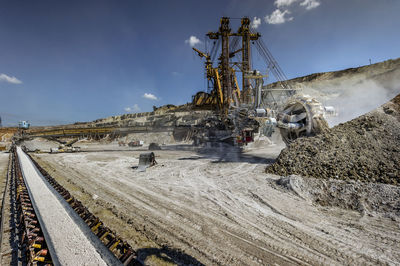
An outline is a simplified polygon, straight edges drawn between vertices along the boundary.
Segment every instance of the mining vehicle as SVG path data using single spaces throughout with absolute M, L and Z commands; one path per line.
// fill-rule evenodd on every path
M 132 141 L 128 143 L 128 146 L 131 147 L 139 147 L 143 146 L 143 141 Z
M 56 138 L 52 138 L 52 140 L 54 140 L 60 143 L 59 147 L 57 148 L 52 148 L 50 149 L 50 153 L 54 153 L 71 152 L 78 152 L 80 151 L 80 147 L 73 147 L 72 145 L 78 141 L 79 139 L 80 138 L 76 138 L 66 142 L 60 140 Z
M 212 42 L 210 51 L 203 52 L 196 48 L 192 48 L 200 57 L 205 59 L 205 71 L 208 85 L 206 92 L 199 92 L 193 96 L 192 105 L 194 109 L 202 109 L 213 110 L 215 115 L 208 118 L 198 125 L 194 142 L 198 144 L 206 142 L 225 142 L 235 145 L 241 146 L 253 141 L 255 133 L 270 137 L 277 127 L 284 142 L 288 144 L 300 137 L 306 137 L 316 135 L 328 127 L 325 117 L 328 110 L 332 111 L 333 107 L 325 107 L 315 99 L 309 96 L 301 94 L 289 84 L 286 76 L 261 38 L 261 34 L 252 30 L 250 18 L 245 17 L 240 20 L 241 24 L 237 31 L 233 32 L 230 26 L 230 18 L 224 17 L 220 19 L 220 26 L 217 32 L 210 32 L 206 34 L 206 39 Z M 252 68 L 252 46 L 255 46 L 262 61 L 266 62 L 266 73 L 262 74 L 257 70 Z M 264 80 L 270 77 L 271 72 L 276 80 L 275 86 L 264 85 Z M 241 88 L 239 87 L 237 73 L 241 75 Z M 216 59 L 219 61 L 214 67 Z
M 23 130 L 28 129 L 29 129 L 30 125 L 30 123 L 26 121 L 19 121 L 18 126 L 19 129 L 25 129 Z

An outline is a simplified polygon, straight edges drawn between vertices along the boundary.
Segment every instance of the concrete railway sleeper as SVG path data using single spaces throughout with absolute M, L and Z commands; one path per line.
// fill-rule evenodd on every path
M 52 259 L 40 224 L 27 189 L 21 170 L 15 147 L 13 147 L 10 152 L 10 161 L 8 175 L 10 188 L 11 214 L 9 223 L 11 228 L 9 228 L 10 233 L 10 241 L 15 244 L 11 246 L 13 250 L 9 254 L 13 257 L 10 264 L 17 265 L 53 265 Z M 2 233 L 4 232 L 4 228 L 2 228 Z
M 28 154 L 28 155 L 36 167 L 47 181 L 66 201 L 72 208 L 82 219 L 89 227 L 91 230 L 112 253 L 125 265 L 142 265 L 137 259 L 137 253 L 127 242 L 122 240 L 118 235 L 106 226 L 104 225 L 102 221 L 88 210 L 80 201 L 75 198 L 61 185 L 52 177 Z

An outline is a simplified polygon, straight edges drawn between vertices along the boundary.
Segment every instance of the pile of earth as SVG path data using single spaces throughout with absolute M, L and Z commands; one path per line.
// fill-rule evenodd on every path
M 354 210 L 359 212 L 363 215 L 373 215 L 374 212 L 383 214 L 386 217 L 396 220 L 400 219 L 400 186 L 369 182 L 368 183 L 354 180 L 346 181 L 334 179 L 319 179 L 307 177 L 303 177 L 296 175 L 289 176 L 280 178 L 275 180 L 269 179 L 270 184 L 277 188 L 282 188 L 287 191 L 291 191 L 296 195 L 306 200 L 310 200 L 313 202 L 323 206 L 331 206 Z
M 389 102 L 370 112 L 357 118 L 329 129 L 317 136 L 310 138 L 299 138 L 281 152 L 275 163 L 266 168 L 266 172 L 285 176 L 292 175 L 320 178 L 333 178 L 345 180 L 356 180 L 368 182 L 376 182 L 396 185 L 400 185 L 400 94 Z

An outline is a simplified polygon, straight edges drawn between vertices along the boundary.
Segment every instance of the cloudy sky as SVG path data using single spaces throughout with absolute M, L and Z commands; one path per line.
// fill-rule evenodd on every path
M 0 1 L 0 114 L 4 125 L 15 125 L 20 120 L 29 120 L 33 125 L 55 124 L 94 120 L 98 118 L 132 112 L 151 111 L 153 105 L 182 104 L 191 100 L 191 96 L 206 86 L 203 69 L 203 62 L 191 49 L 191 45 L 203 50 L 211 45 L 205 38 L 205 33 L 218 30 L 220 16 L 235 18 L 247 16 L 253 20 L 253 27 L 258 31 L 288 77 L 292 78 L 316 72 L 330 71 L 369 64 L 369 59 L 376 62 L 400 57 L 400 18 L 400 1 L 394 0 L 214 0 L 195 1 L 191 0 L 150 0 L 146 1 L 132 0 L 109 1 L 103 0 L 33 1 Z M 231 27 L 235 30 L 238 26 L 239 20 L 233 19 Z

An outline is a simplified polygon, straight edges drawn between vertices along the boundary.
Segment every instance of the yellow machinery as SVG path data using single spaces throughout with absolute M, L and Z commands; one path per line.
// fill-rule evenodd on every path
M 209 92 L 199 92 L 193 98 L 193 106 L 200 108 L 206 108 L 217 111 L 218 117 L 213 123 L 208 122 L 208 140 L 225 130 L 225 133 L 216 139 L 222 140 L 236 135 L 237 140 L 234 142 L 245 144 L 252 141 L 254 133 L 258 131 L 273 132 L 272 128 L 279 127 L 284 142 L 289 143 L 300 137 L 314 135 L 323 130 L 327 126 L 324 117 L 324 107 L 314 99 L 300 95 L 296 95 L 296 91 L 286 82 L 287 78 L 266 46 L 263 42 L 259 33 L 253 32 L 250 28 L 250 18 L 241 18 L 241 24 L 236 33 L 230 29 L 230 19 L 224 16 L 220 21 L 220 26 L 217 32 L 210 32 L 205 35 L 215 43 L 209 53 L 205 53 L 197 49 L 193 48 L 201 58 L 205 58 L 205 68 L 210 90 Z M 259 71 L 251 69 L 251 43 L 256 47 L 260 56 L 266 64 L 267 75 L 262 75 Z M 268 72 L 272 73 L 279 85 L 279 88 L 269 89 L 263 85 L 263 78 L 268 76 Z M 217 67 L 213 67 L 213 62 L 220 46 L 221 47 Z M 236 72 L 241 72 L 242 84 L 242 89 L 239 88 Z M 241 56 L 235 56 L 241 51 Z
M 192 102 L 194 106 L 200 108 L 211 109 L 218 104 L 218 100 L 216 96 L 212 94 L 204 92 L 199 92 L 194 95 L 193 98 Z
M 223 17 L 220 22 L 220 29 L 216 32 L 210 32 L 206 35 L 212 40 L 220 40 L 222 48 L 219 58 L 219 62 L 218 66 L 214 68 L 212 64 L 212 59 L 210 55 L 195 48 L 192 49 L 197 52 L 199 56 L 206 59 L 205 64 L 206 75 L 208 80 L 213 84 L 212 89 L 210 93 L 198 92 L 193 98 L 193 105 L 197 107 L 216 109 L 220 110 L 222 115 L 227 115 L 229 109 L 233 106 L 239 107 L 242 102 L 248 103 L 250 83 L 245 74 L 250 71 L 250 42 L 256 40 L 260 37 L 260 33 L 252 33 L 250 29 L 250 18 L 242 18 L 240 27 L 236 33 L 231 31 L 229 24 L 229 18 Z M 234 37 L 241 38 L 242 47 L 234 51 L 230 51 L 230 37 Z M 236 66 L 242 73 L 242 93 L 239 87 L 234 66 Z M 229 60 L 233 57 L 241 51 L 242 61 L 234 63 Z
M 197 49 L 193 47 L 192 49 L 197 52 L 200 57 L 204 57 L 206 59 L 205 66 L 207 79 L 213 83 L 214 87 L 211 93 L 199 92 L 193 97 L 193 102 L 194 106 L 199 107 L 214 109 L 218 107 L 220 110 L 222 107 L 224 102 L 224 98 L 222 90 L 220 76 L 218 68 L 213 68 L 211 60 L 209 54 L 206 54 Z
M 241 103 L 247 103 L 248 99 L 246 97 L 250 88 L 250 83 L 246 76 L 249 73 L 251 64 L 250 59 L 250 41 L 256 40 L 261 36 L 257 33 L 250 32 L 250 19 L 244 17 L 241 21 L 241 25 L 236 33 L 231 31 L 229 23 L 229 18 L 223 17 L 220 22 L 220 26 L 218 32 L 208 32 L 207 37 L 215 42 L 221 43 L 221 52 L 218 58 L 219 62 L 217 67 L 213 67 L 213 58 L 216 54 L 218 48 L 214 47 L 210 54 L 193 48 L 201 58 L 205 58 L 205 67 L 207 79 L 212 88 L 209 93 L 203 92 L 198 92 L 193 98 L 192 105 L 197 108 L 216 110 L 220 118 L 213 122 L 208 131 L 208 138 L 224 132 L 218 139 L 231 140 L 233 136 L 233 143 L 246 143 L 252 141 L 253 131 L 258 129 L 257 122 L 248 120 L 248 115 L 238 115 L 238 113 L 247 110 L 241 110 Z M 241 38 L 242 47 L 236 50 L 234 46 L 230 47 L 231 41 L 231 37 L 235 37 L 236 45 Z M 242 91 L 240 90 L 236 74 L 236 71 L 242 71 Z M 240 62 L 232 62 L 231 59 L 240 51 L 242 54 Z M 213 131 L 218 128 L 218 132 Z

